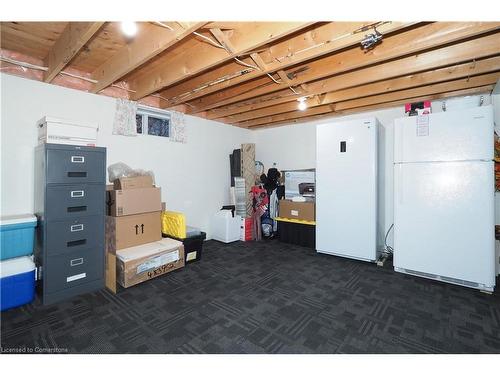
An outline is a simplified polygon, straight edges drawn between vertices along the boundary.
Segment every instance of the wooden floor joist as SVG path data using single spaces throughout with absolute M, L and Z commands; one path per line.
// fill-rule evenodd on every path
M 368 84 L 382 80 L 409 75 L 466 62 L 472 62 L 479 59 L 500 54 L 499 34 L 493 34 L 428 52 L 404 58 L 343 74 L 308 84 L 309 96 L 322 94 Z M 256 98 L 255 103 L 249 101 L 241 102 L 239 106 L 232 106 L 228 110 L 222 109 L 208 112 L 206 117 L 210 119 L 218 118 L 225 113 L 255 112 L 260 109 L 277 105 L 288 102 L 296 103 L 297 97 L 287 90 L 282 91 Z M 471 66 L 475 67 L 474 62 Z
M 289 22 L 279 22 L 277 23 L 251 23 L 245 24 L 239 29 L 232 30 L 232 35 L 229 39 L 235 49 L 233 53 L 229 53 L 224 49 L 218 48 L 209 43 L 205 43 L 199 46 L 186 50 L 156 66 L 146 77 L 142 77 L 130 80 L 129 85 L 134 92 L 131 97 L 136 100 L 176 83 L 193 75 L 198 74 L 215 66 L 247 52 L 304 28 L 313 23 Z
M 331 112 L 342 111 L 353 108 L 370 106 L 376 104 L 397 102 L 401 99 L 409 99 L 415 97 L 424 97 L 434 95 L 443 92 L 448 92 L 489 85 L 494 84 L 500 77 L 500 71 L 494 73 L 486 74 L 442 83 L 423 86 L 416 88 L 401 90 L 389 93 L 374 95 L 361 98 L 323 105 L 301 111 L 290 112 L 238 123 L 238 126 L 245 127 L 251 127 L 275 122 L 288 120 Z
M 429 99 L 486 90 L 500 74 L 500 22 L 231 22 L 205 20 L 200 22 L 160 21 L 138 22 L 136 36 L 124 36 L 119 22 L 0 22 L 0 66 L 5 73 L 108 96 L 138 101 L 142 104 L 174 110 L 230 125 L 252 129 L 398 105 L 423 98 Z M 362 48 L 360 43 L 375 29 L 383 34 L 382 40 L 367 51 Z M 298 99 L 305 100 L 306 110 L 298 111 Z
M 420 97 L 408 98 L 403 99 L 393 102 L 382 103 L 361 107 L 357 107 L 340 111 L 330 112 L 323 114 L 313 115 L 289 120 L 279 121 L 272 123 L 252 126 L 250 129 L 254 130 L 274 127 L 304 123 L 308 123 L 315 121 L 338 117 L 356 113 L 362 113 L 368 111 L 380 110 L 402 106 L 409 102 L 418 102 L 428 100 L 432 101 L 442 99 L 472 95 L 485 94 L 490 94 L 494 87 L 494 85 L 483 86 L 467 89 L 448 92 Z
M 44 76 L 44 82 L 51 82 L 73 58 L 80 50 L 96 33 L 100 29 L 104 22 L 70 22 L 66 27 L 49 52 L 45 62 L 48 68 Z
M 172 30 L 167 28 L 150 25 L 144 26 L 142 32 L 128 45 L 124 47 L 119 51 L 110 59 L 104 63 L 92 73 L 92 78 L 98 81 L 93 87 L 91 91 L 95 93 L 105 88 L 130 72 L 148 61 L 201 27 L 205 23 L 187 23 L 185 28 L 175 23 L 171 23 Z
M 370 65 L 416 53 L 468 38 L 484 33 L 499 29 L 500 23 L 478 23 L 468 22 L 466 23 L 436 23 L 420 27 L 385 39 L 382 43 L 372 50 L 365 53 L 361 48 L 353 48 L 333 55 L 291 68 L 284 71 L 296 76 L 291 80 L 294 86 L 325 78 L 334 74 L 338 74 Z M 189 102 L 191 108 L 190 113 L 197 113 L 263 95 L 282 90 L 282 85 L 271 85 L 266 79 L 258 79 Z
M 268 73 L 273 73 L 299 63 L 328 54 L 340 49 L 356 45 L 364 38 L 366 32 L 355 32 L 373 23 L 367 22 L 346 23 L 338 22 L 333 22 L 320 25 L 304 33 L 249 55 L 260 69 L 255 69 L 246 74 L 235 77 L 204 88 L 195 92 L 191 91 L 209 82 L 217 81 L 221 78 L 236 71 L 238 67 L 224 66 L 201 75 L 193 79 L 162 91 L 161 96 L 165 98 L 177 98 L 163 104 L 166 106 L 170 106 L 200 97 L 216 91 L 234 86 L 258 77 L 264 76 Z M 384 33 L 391 33 L 413 25 L 413 23 L 390 22 L 379 26 L 378 31 Z M 178 98 L 177 96 L 191 92 L 191 94 Z M 263 79 L 267 81 L 268 77 Z
M 327 93 L 321 96 L 315 96 L 305 101 L 308 108 L 372 95 L 406 89 L 466 77 L 482 74 L 495 71 L 500 71 L 500 55 L 482 60 L 459 64 L 449 67 L 432 70 L 392 79 L 336 91 Z M 297 101 L 291 101 L 285 103 L 226 117 L 225 121 L 230 124 L 258 118 L 297 110 Z

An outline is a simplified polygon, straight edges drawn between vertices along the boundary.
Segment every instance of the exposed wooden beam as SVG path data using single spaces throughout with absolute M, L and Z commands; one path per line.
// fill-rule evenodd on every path
M 295 76 L 291 81 L 296 85 L 313 81 L 373 64 L 415 53 L 472 37 L 500 28 L 500 23 L 463 22 L 459 23 L 444 23 L 438 22 L 385 38 L 383 42 L 372 50 L 366 53 L 359 48 L 354 48 L 286 70 L 286 72 Z M 271 85 L 265 80 L 259 78 L 232 88 L 217 92 L 189 102 L 193 109 L 189 113 L 194 113 L 230 104 L 244 100 L 284 89 L 279 85 Z
M 295 119 L 254 126 L 254 127 L 249 128 L 253 130 L 303 123 L 330 118 L 335 118 L 354 113 L 361 113 L 367 111 L 380 110 L 386 108 L 391 108 L 403 105 L 408 102 L 408 99 L 403 99 L 398 101 L 377 104 L 361 107 L 353 108 L 342 111 L 338 111 L 325 114 L 314 115 Z M 484 86 L 468 89 L 454 91 L 421 97 L 411 98 L 412 103 L 426 100 L 436 100 L 462 96 L 490 93 L 493 89 L 495 85 L 487 85 Z
M 316 95 L 383 80 L 429 70 L 495 55 L 500 54 L 499 34 L 493 34 L 428 52 L 399 59 L 389 62 L 342 74 L 311 83 L 307 87 L 309 95 Z M 238 113 L 252 111 L 278 104 L 295 101 L 298 97 L 288 90 L 281 90 L 263 96 L 233 104 L 229 106 L 211 110 L 207 112 L 207 118 L 213 119 Z
M 237 51 L 230 40 L 225 33 L 221 30 L 217 28 L 213 28 L 209 30 L 212 34 L 222 46 L 224 46 L 229 53 L 233 54 Z
M 318 101 L 318 96 L 314 96 L 306 101 L 307 107 L 310 108 L 322 105 L 384 93 L 447 81 L 496 71 L 500 71 L 500 55 L 492 58 L 466 63 L 456 65 L 449 67 L 438 69 L 378 82 L 322 94 Z M 296 110 L 297 106 L 297 101 L 291 101 L 285 103 L 246 112 L 226 117 L 226 123 L 234 123 Z
M 182 27 L 177 23 L 171 23 L 172 30 L 167 29 L 145 24 L 132 42 L 121 49 L 92 73 L 92 78 L 98 81 L 92 88 L 93 93 L 98 92 L 105 88 L 167 49 L 201 27 L 205 23 L 188 23 Z
M 397 101 L 403 99 L 439 94 L 445 92 L 461 90 L 493 84 L 500 78 L 500 72 L 496 72 L 478 76 L 436 84 L 423 86 L 416 88 L 402 90 L 384 94 L 380 94 L 357 99 L 349 100 L 337 103 L 324 105 L 311 108 L 304 111 L 295 111 L 256 119 L 244 122 L 238 123 L 239 126 L 246 127 L 293 119 L 331 112 L 342 111 L 348 109 L 367 106 L 377 104 Z
M 235 49 L 234 53 L 228 53 L 225 49 L 215 48 L 212 44 L 205 43 L 197 45 L 183 51 L 177 55 L 165 60 L 163 64 L 159 64 L 150 71 L 147 76 L 133 79 L 129 82 L 129 86 L 136 91 L 132 96 L 132 99 L 136 100 L 155 92 L 163 88 L 174 84 L 185 78 L 204 71 L 240 55 L 248 52 L 263 45 L 290 34 L 310 25 L 312 23 L 290 22 L 264 23 L 251 23 L 242 24 L 241 28 L 233 30 L 229 40 Z
M 47 55 L 45 63 L 49 67 L 44 76 L 44 82 L 51 82 L 54 78 L 75 56 L 81 49 L 103 25 L 103 22 L 69 22 L 64 30 Z
M 210 71 L 181 84 L 168 88 L 161 92 L 162 97 L 172 98 L 172 102 L 164 103 L 166 107 L 218 91 L 279 70 L 344 48 L 358 44 L 364 37 L 365 33 L 356 31 L 370 24 L 366 22 L 334 22 L 318 26 L 302 34 L 280 42 L 265 49 L 259 53 L 259 59 L 264 63 L 261 67 L 260 62 L 254 61 L 260 69 L 235 76 L 236 72 L 241 71 L 241 67 L 233 64 Z M 380 26 L 378 30 L 384 34 L 394 32 L 415 24 L 394 22 Z M 233 76 L 233 78 L 221 81 L 221 77 Z M 206 84 L 211 82 L 217 82 L 211 86 Z M 268 78 L 264 76 L 263 81 L 268 82 Z

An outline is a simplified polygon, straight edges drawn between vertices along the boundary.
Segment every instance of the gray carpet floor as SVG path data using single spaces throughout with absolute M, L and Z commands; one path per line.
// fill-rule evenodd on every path
M 396 273 L 390 264 L 380 268 L 372 264 L 315 253 L 312 249 L 286 244 L 274 240 L 255 243 L 224 244 L 213 241 L 205 241 L 202 259 L 181 269 L 142 284 L 120 291 L 115 295 L 105 290 L 80 296 L 54 305 L 42 306 L 38 298 L 34 303 L 1 313 L 1 344 L 4 352 L 13 348 L 34 352 L 53 351 L 76 353 L 500 353 L 500 292 L 488 296 L 475 290 Z

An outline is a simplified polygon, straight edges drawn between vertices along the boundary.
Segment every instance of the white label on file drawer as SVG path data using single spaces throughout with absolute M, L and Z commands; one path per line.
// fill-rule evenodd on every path
M 71 156 L 71 162 L 74 163 L 85 163 L 85 157 L 83 156 Z
M 68 283 L 73 281 L 81 279 L 86 277 L 86 273 L 82 273 L 75 275 L 68 277 L 67 276 L 67 281 Z
M 84 230 L 84 225 L 82 224 L 78 224 L 74 225 L 71 225 L 70 230 L 71 232 L 82 231 Z
M 71 191 L 71 196 L 72 198 L 79 197 L 84 197 L 85 195 L 85 194 L 84 190 L 79 190 L 77 191 Z

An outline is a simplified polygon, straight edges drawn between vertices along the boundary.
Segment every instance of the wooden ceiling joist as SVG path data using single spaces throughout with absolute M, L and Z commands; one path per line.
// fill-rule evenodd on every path
M 92 73 L 92 78 L 98 81 L 92 88 L 91 92 L 96 93 L 105 88 L 167 49 L 204 25 L 204 23 L 183 23 L 182 27 L 179 23 L 172 22 L 169 25 L 172 29 L 150 25 L 144 25 L 142 30 L 132 42 L 121 49 Z
M 392 36 L 385 38 L 382 43 L 369 52 L 365 52 L 360 48 L 354 48 L 319 59 L 303 65 L 295 66 L 285 71 L 295 76 L 290 80 L 292 84 L 298 85 L 359 68 L 423 51 L 492 31 L 500 28 L 500 23 L 492 23 L 472 22 L 454 23 L 435 23 L 427 25 Z M 242 84 L 189 102 L 192 114 L 227 105 L 255 97 L 282 90 L 283 86 L 276 84 L 272 85 L 266 80 L 260 78 Z
M 291 22 L 265 23 L 251 23 L 242 24 L 240 28 L 231 31 L 232 35 L 228 39 L 234 47 L 234 53 L 229 53 L 224 49 L 214 47 L 213 45 L 207 43 L 187 49 L 161 64 L 154 67 L 146 77 L 142 77 L 130 80 L 129 87 L 136 92 L 132 95 L 132 99 L 136 100 L 176 83 L 191 76 L 202 72 L 211 68 L 262 46 L 311 25 L 311 23 Z
M 435 50 L 354 71 L 342 74 L 308 84 L 308 95 L 312 96 L 384 80 L 453 65 L 500 54 L 499 34 L 493 34 Z M 288 102 L 296 102 L 297 97 L 288 90 L 281 90 L 252 100 L 241 102 L 227 108 L 223 107 L 209 111 L 205 116 L 209 119 L 216 119 L 233 114 L 247 112 L 255 112 L 261 108 L 266 108 Z
M 375 104 L 362 107 L 357 107 L 341 111 L 331 112 L 324 114 L 313 115 L 295 119 L 275 122 L 270 124 L 265 124 L 253 126 L 251 129 L 267 128 L 308 122 L 336 117 L 356 113 L 360 113 L 368 111 L 379 110 L 387 108 L 392 108 L 396 106 L 402 106 L 410 100 L 408 99 L 404 99 L 393 102 Z M 436 100 L 464 96 L 491 93 L 495 85 L 487 85 L 468 89 L 460 90 L 413 98 L 410 98 L 412 102 L 418 102 L 426 100 Z
M 364 37 L 366 33 L 358 31 L 373 23 L 365 22 L 348 23 L 338 22 L 333 22 L 320 25 L 302 34 L 283 41 L 250 55 L 259 69 L 219 82 L 215 85 L 206 86 L 202 90 L 192 91 L 209 82 L 218 81 L 222 77 L 236 73 L 237 67 L 223 67 L 206 73 L 186 82 L 167 89 L 161 92 L 161 96 L 165 98 L 172 98 L 171 102 L 165 102 L 165 107 L 180 103 L 200 97 L 222 89 L 226 89 L 258 77 L 265 76 L 269 73 L 273 73 L 299 63 L 331 53 L 338 50 L 358 44 Z M 377 30 L 385 34 L 397 31 L 415 24 L 413 23 L 388 22 L 379 26 Z M 268 78 L 264 78 L 265 83 L 270 80 Z
M 284 121 L 331 112 L 343 111 L 349 109 L 385 103 L 395 103 L 402 99 L 409 100 L 416 97 L 425 97 L 436 94 L 484 86 L 494 84 L 500 77 L 500 71 L 494 73 L 486 74 L 442 83 L 434 84 L 388 93 L 369 96 L 362 98 L 349 100 L 341 102 L 323 105 L 300 111 L 291 112 L 260 118 L 244 122 L 238 123 L 238 126 L 245 127 L 251 127 L 280 121 Z
M 500 70 L 500 55 L 492 58 L 465 63 L 415 74 L 378 82 L 336 91 L 324 94 L 320 97 L 316 96 L 305 101 L 308 108 L 367 96 L 371 95 L 384 93 L 437 83 L 460 78 L 468 77 Z M 286 103 L 264 108 L 226 117 L 225 122 L 230 124 L 286 112 L 297 110 L 297 101 L 291 101 Z
M 94 35 L 102 26 L 104 22 L 70 22 L 63 31 L 59 38 L 55 43 L 49 52 L 45 62 L 48 68 L 44 76 L 44 81 L 50 83 L 75 56 L 81 49 Z

